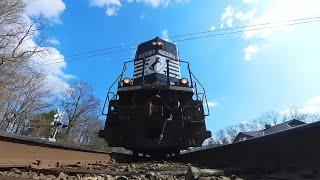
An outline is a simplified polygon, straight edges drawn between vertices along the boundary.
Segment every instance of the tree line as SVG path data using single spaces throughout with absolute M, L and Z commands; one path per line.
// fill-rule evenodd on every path
M 264 130 L 266 125 L 274 126 L 287 121 L 294 119 L 299 120 L 303 122 L 308 123 L 320 120 L 320 114 L 312 114 L 303 112 L 298 108 L 292 108 L 287 112 L 283 112 L 283 113 L 275 111 L 271 111 L 263 113 L 258 117 L 255 119 L 241 123 L 237 124 L 238 125 L 227 126 L 226 128 L 217 130 L 214 134 L 213 132 L 213 137 L 208 140 L 207 145 L 223 145 L 232 143 L 233 141 L 240 132 L 255 131 Z
M 26 4 L 21 0 L 1 0 L 0 3 L 0 131 L 47 138 L 50 136 L 53 130 L 50 126 L 56 107 L 65 112 L 63 122 L 67 125 L 57 136 L 57 140 L 72 144 L 88 146 L 99 148 L 105 148 L 104 140 L 97 138 L 97 131 L 103 128 L 99 110 L 99 101 L 93 94 L 92 89 L 87 83 L 76 80 L 70 83 L 69 87 L 59 94 L 54 93 L 46 80 L 46 76 L 37 65 L 35 60 L 50 55 L 52 48 L 47 48 L 44 34 L 48 27 L 48 23 L 41 17 L 28 17 L 26 14 Z

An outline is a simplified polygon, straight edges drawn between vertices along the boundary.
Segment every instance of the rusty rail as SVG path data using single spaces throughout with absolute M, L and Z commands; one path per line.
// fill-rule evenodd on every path
M 219 168 L 230 167 L 244 169 L 265 169 L 269 170 L 276 169 L 304 169 L 313 170 L 319 173 L 320 167 L 320 121 L 312 123 L 287 130 L 248 140 L 227 145 L 209 148 L 202 148 L 182 154 L 179 160 L 190 163 L 206 165 L 212 167 Z
M 48 167 L 54 167 L 60 164 L 90 163 L 99 162 L 110 162 L 111 158 L 110 153 L 101 151 L 97 151 L 89 149 L 73 146 L 69 146 L 61 144 L 54 143 L 39 139 L 35 139 L 21 136 L 12 135 L 0 133 L 0 167 L 25 167 L 29 166 Z

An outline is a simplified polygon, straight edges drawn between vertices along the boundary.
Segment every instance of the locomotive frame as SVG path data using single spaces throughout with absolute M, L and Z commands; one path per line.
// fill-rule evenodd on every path
M 210 114 L 205 90 L 203 86 L 190 69 L 190 63 L 179 59 L 179 63 L 187 64 L 187 70 L 189 78 L 183 78 L 177 79 L 170 77 L 169 60 L 166 60 L 166 75 L 162 75 L 160 83 L 152 83 L 150 77 L 144 75 L 147 57 L 142 59 L 142 71 L 141 78 L 131 79 L 123 76 L 127 69 L 127 65 L 131 63 L 136 63 L 136 59 L 131 61 L 124 62 L 122 71 L 118 77 L 109 88 L 105 101 L 102 114 L 107 116 L 104 130 L 99 131 L 99 136 L 105 138 L 109 146 L 114 147 L 123 147 L 127 149 L 132 150 L 134 154 L 142 153 L 146 155 L 164 157 L 179 154 L 179 151 L 191 147 L 201 146 L 204 140 L 211 137 L 211 132 L 206 130 L 205 121 L 205 117 Z M 117 83 L 117 92 L 111 91 Z M 197 86 L 202 88 L 200 93 Z M 160 78 L 156 76 L 151 78 Z

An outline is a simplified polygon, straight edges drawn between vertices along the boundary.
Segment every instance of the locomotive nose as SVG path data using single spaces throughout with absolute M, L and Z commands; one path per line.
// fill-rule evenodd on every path
M 209 109 L 207 104 L 207 114 L 204 113 L 203 103 L 207 102 L 205 92 L 203 87 L 190 70 L 189 63 L 185 61 L 181 61 L 175 44 L 158 38 L 143 42 L 138 46 L 134 60 L 125 62 L 123 70 L 121 74 L 118 78 L 111 86 L 107 95 L 106 102 L 103 109 L 108 108 L 108 114 L 102 113 L 107 115 L 105 129 L 99 132 L 99 136 L 105 138 L 109 146 L 114 147 L 122 147 L 135 151 L 142 151 L 149 152 L 154 151 L 163 153 L 164 152 L 176 152 L 177 150 L 186 149 L 191 146 L 201 146 L 203 141 L 211 134 L 206 130 L 204 118 L 209 114 Z M 127 67 L 129 63 L 133 63 L 133 77 L 129 77 L 122 79 Z M 188 79 L 182 77 L 180 69 L 181 62 L 187 65 Z M 116 94 L 111 89 L 116 86 L 118 81 L 118 88 Z M 203 90 L 198 91 L 197 85 L 199 85 Z
M 147 133 L 146 133 L 148 138 L 155 139 L 159 138 L 159 137 L 161 134 L 161 128 L 158 128 L 161 126 L 155 127 L 155 126 L 153 127 L 149 127 L 151 128 L 147 129 Z

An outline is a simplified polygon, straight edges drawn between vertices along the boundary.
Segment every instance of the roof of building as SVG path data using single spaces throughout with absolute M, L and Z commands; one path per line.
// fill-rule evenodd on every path
M 296 119 L 292 119 L 292 120 L 284 122 L 280 124 L 273 126 L 266 126 L 266 128 L 262 130 L 258 131 L 252 131 L 244 132 L 240 132 L 234 140 L 234 142 L 239 141 L 238 139 L 239 135 L 244 135 L 250 138 L 258 137 L 274 133 L 290 129 L 301 125 L 305 124 L 305 123 Z

